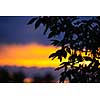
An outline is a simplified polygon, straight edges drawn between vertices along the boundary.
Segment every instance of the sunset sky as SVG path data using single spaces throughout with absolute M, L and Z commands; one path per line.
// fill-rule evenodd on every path
M 59 65 L 59 61 L 57 59 L 53 61 L 51 61 L 48 57 L 50 54 L 57 50 L 58 49 L 54 47 L 49 45 L 49 40 L 47 40 L 47 37 L 42 34 L 43 32 L 43 26 L 41 25 L 39 29 L 35 30 L 34 29 L 34 25 L 29 25 L 28 27 L 27 23 L 32 17 L 23 16 L 17 17 L 19 16 L 9 17 L 11 16 L 7 17 L 8 16 L 4 17 L 3 16 L 1 17 L 0 18 L 0 65 L 9 65 L 13 66 L 14 65 L 18 66 L 33 67 L 31 66 L 40 67 L 57 67 Z
M 27 24 L 31 18 L 35 17 L 33 16 L 0 16 L 0 66 L 8 65 L 13 66 L 13 65 L 16 66 L 34 67 L 58 67 L 60 63 L 57 58 L 52 61 L 48 58 L 50 54 L 56 51 L 58 49 L 55 47 L 50 45 L 50 40 L 48 40 L 46 35 L 43 35 L 44 28 L 41 24 L 39 28 L 35 30 L 34 28 L 34 24 L 30 25 L 27 25 Z M 82 19 L 87 19 L 90 17 L 79 17 Z M 62 36 L 60 36 L 57 38 L 62 38 Z M 66 61 L 66 59 L 62 60 L 65 61 Z

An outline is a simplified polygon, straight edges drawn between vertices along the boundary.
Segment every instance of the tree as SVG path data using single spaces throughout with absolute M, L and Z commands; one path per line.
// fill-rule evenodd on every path
M 12 80 L 13 83 L 23 83 L 25 78 L 25 76 L 23 72 L 21 71 L 13 73 Z
M 88 17 L 70 16 L 41 16 L 33 18 L 28 22 L 28 25 L 34 23 L 35 25 L 35 29 L 40 28 L 38 27 L 42 24 L 45 28 L 43 35 L 47 34 L 48 35 L 48 39 L 51 41 L 51 45 L 59 47 L 61 49 L 59 49 L 48 57 L 53 59 L 52 60 L 57 57 L 60 61 L 61 63 L 58 68 L 54 69 L 57 70 L 64 69 L 64 70 L 60 75 L 59 83 L 60 82 L 64 82 L 66 78 L 68 78 L 70 82 L 100 82 L 100 71 L 99 67 L 100 63 L 99 64 L 100 54 L 100 17 L 96 16 L 98 17 L 91 16 L 93 17 Z M 67 62 L 63 62 L 62 58 L 66 59 L 68 56 L 68 60 L 65 61 Z M 63 38 L 62 39 L 56 38 L 60 36 L 61 34 Z M 88 61 L 91 63 L 87 64 L 82 62 Z
M 0 68 L 0 83 L 9 83 L 10 77 L 10 76 L 7 70 L 3 68 Z

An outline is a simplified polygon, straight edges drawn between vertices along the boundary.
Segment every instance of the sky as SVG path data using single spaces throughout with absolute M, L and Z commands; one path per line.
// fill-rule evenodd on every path
M 58 49 L 54 47 L 49 45 L 50 44 L 49 41 L 46 36 L 43 35 L 43 28 L 45 28 L 41 25 L 36 31 L 34 28 L 34 24 L 30 25 L 27 25 L 28 21 L 32 18 L 34 17 L 32 16 L 0 16 L 0 66 L 8 65 L 13 66 L 13 65 L 17 66 L 34 67 L 32 66 L 39 67 L 56 67 L 61 63 L 56 59 L 55 61 L 51 61 L 48 57 L 50 54 L 57 50 Z
M 27 25 L 28 21 L 32 18 L 34 17 L 28 16 L 3 16 L 1 17 L 0 15 L 0 44 L 26 44 L 35 42 L 38 43 L 44 44 L 48 44 L 47 38 L 43 35 L 39 33 L 42 33 L 43 31 L 43 27 L 38 28 L 40 29 L 34 30 L 34 25 Z
M 60 63 L 58 59 L 55 59 L 52 61 L 48 58 L 51 53 L 55 52 L 58 48 L 50 45 L 50 40 L 48 40 L 46 35 L 43 35 L 44 28 L 41 24 L 39 28 L 35 30 L 34 25 L 35 24 L 29 25 L 26 24 L 30 21 L 30 19 L 34 17 L 35 16 L 0 16 L 0 66 L 8 65 L 11 66 L 17 66 L 34 67 L 54 67 L 52 68 L 58 67 Z M 82 19 L 86 18 L 84 19 L 92 18 L 87 16 L 88 17 L 79 17 Z M 62 38 L 60 35 L 58 38 Z M 66 61 L 66 59 L 62 60 L 65 61 Z

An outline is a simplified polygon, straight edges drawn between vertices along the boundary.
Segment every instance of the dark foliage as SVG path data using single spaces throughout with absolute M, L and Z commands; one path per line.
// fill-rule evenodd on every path
M 33 81 L 34 79 L 34 83 L 50 83 L 54 81 L 54 76 L 50 73 L 46 73 L 44 77 L 43 75 L 42 77 L 38 75 L 36 76 L 34 76 Z
M 99 65 L 100 65 L 99 61 L 100 57 L 100 17 L 94 17 L 94 16 L 86 18 L 85 17 L 69 16 L 39 16 L 41 17 L 37 17 L 33 20 L 32 18 L 29 23 L 30 24 L 35 23 L 35 28 L 38 28 L 40 24 L 44 24 L 42 25 L 45 27 L 44 34 L 47 34 L 49 39 L 52 41 L 51 44 L 52 45 L 62 48 L 53 53 L 48 57 L 51 58 L 52 58 L 52 60 L 57 57 L 60 61 L 61 63 L 59 67 L 54 70 L 59 70 L 63 68 L 64 68 L 64 71 L 61 73 L 60 78 L 60 82 L 64 82 L 65 79 L 68 78 L 70 82 L 100 82 L 100 70 Z M 80 64 L 78 63 L 83 62 L 86 61 L 90 61 L 90 64 L 88 65 Z M 64 36 L 63 37 L 61 40 L 56 38 L 56 37 L 60 35 Z M 64 62 L 63 63 L 62 58 L 65 58 L 65 60 L 67 56 L 68 57 L 68 61 Z M 46 32 L 50 29 L 49 33 Z M 70 56 L 67 55 L 69 54 Z
M 0 83 L 8 83 L 10 79 L 10 77 L 8 71 L 4 69 L 0 68 Z
M 24 73 L 20 72 L 16 72 L 10 73 L 7 69 L 3 68 L 0 68 L 0 83 L 23 83 L 23 81 L 25 77 Z
M 13 83 L 23 83 L 23 81 L 25 77 L 24 73 L 22 72 L 17 72 L 13 74 L 13 78 L 12 79 Z
M 52 74 L 51 72 L 46 72 L 44 76 L 39 76 L 38 74 L 36 75 L 33 74 L 31 77 L 27 77 L 23 71 L 21 70 L 20 70 L 17 72 L 10 71 L 10 72 L 6 69 L 8 68 L 3 67 L 1 68 L 0 69 L 0 83 L 50 83 L 55 82 L 55 78 Z

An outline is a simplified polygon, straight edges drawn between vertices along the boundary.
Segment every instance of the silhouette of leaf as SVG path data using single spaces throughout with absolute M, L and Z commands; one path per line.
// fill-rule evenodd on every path
M 59 54 L 58 56 L 58 60 L 59 59 L 61 63 L 62 59 L 62 58 Z
M 61 61 L 60 62 L 62 61 L 62 57 L 66 58 L 67 54 L 67 52 L 63 49 L 59 49 L 61 50 L 58 50 L 54 53 L 49 56 L 49 58 L 52 58 L 52 61 L 55 57 L 59 57 L 57 58 Z
M 56 53 L 52 53 L 49 57 L 50 58 L 52 58 L 52 60 L 57 56 Z
M 62 69 L 64 66 L 63 66 L 56 68 L 55 71 L 58 70 Z
M 67 57 L 67 53 L 63 48 L 62 50 L 61 53 L 62 51 L 62 55 L 65 59 Z
M 88 66 L 88 67 L 92 67 L 93 62 L 91 62 Z
M 68 66 L 66 65 L 70 65 L 70 62 L 64 62 L 59 65 L 62 65 L 66 67 Z
M 59 65 L 63 65 L 55 69 L 56 70 L 54 71 L 59 70 L 63 68 L 65 68 L 65 72 L 67 70 L 67 66 L 71 64 L 68 62 L 64 62 Z
M 60 41 L 56 40 L 50 40 L 54 42 L 50 43 L 52 44 L 50 45 L 59 46 Z
M 67 47 L 66 50 L 70 55 L 71 53 L 71 49 Z
M 72 54 L 69 58 L 69 60 L 75 60 L 76 57 L 77 59 L 77 54 Z
M 87 61 L 92 61 L 92 58 L 90 57 L 85 57 L 83 58 Z
M 99 65 L 99 61 L 98 63 L 97 59 L 100 59 L 100 53 L 98 49 L 100 48 L 100 17 L 82 18 L 84 17 L 75 16 L 77 17 L 67 16 L 43 16 L 41 18 L 40 16 L 36 22 L 35 20 L 35 24 L 37 23 L 36 28 L 42 23 L 43 24 L 45 28 L 44 33 L 45 34 L 47 33 L 48 29 L 50 29 L 50 33 L 48 35 L 48 39 L 53 38 L 53 40 L 51 40 L 51 45 L 60 47 L 62 48 L 58 50 L 50 55 L 49 58 L 52 58 L 52 60 L 57 57 L 60 62 L 62 61 L 62 58 L 66 58 L 68 52 L 70 55 L 68 59 L 68 62 L 62 62 L 59 67 L 54 70 L 59 70 L 62 68 L 66 68 L 63 70 L 65 71 L 61 73 L 60 82 L 64 82 L 64 81 L 66 77 L 67 76 L 70 82 L 100 82 L 100 70 L 98 67 Z M 81 65 L 77 65 L 75 64 L 83 61 L 85 60 L 86 61 L 91 61 L 91 63 L 87 66 L 88 65 L 83 66 L 83 64 Z M 85 56 L 82 55 L 77 53 L 77 50 L 82 51 L 85 53 Z M 87 55 L 90 51 L 92 56 L 93 54 L 93 57 L 87 56 Z M 59 33 L 62 37 L 62 39 L 58 39 L 60 38 L 55 36 L 59 36 Z M 71 66 L 69 69 L 68 66 Z M 39 22 L 37 22 L 37 21 L 39 20 Z M 85 52 L 84 50 L 85 47 Z M 42 18 L 42 22 L 41 20 Z M 98 76 L 99 78 L 97 78 Z M 64 47 L 65 46 L 67 47 Z
M 37 29 L 41 23 L 41 19 L 38 19 L 35 24 L 35 29 Z
M 55 32 L 51 32 L 50 34 L 49 32 L 48 39 L 51 38 L 57 34 Z
M 96 60 L 94 66 L 97 67 L 100 65 L 99 60 Z
M 97 57 L 95 58 L 100 59 L 100 57 Z
M 48 30 L 49 26 L 47 24 L 43 34 L 45 35 Z
M 83 61 L 83 59 L 81 55 L 78 55 L 77 58 L 78 61 L 81 62 Z
M 34 23 L 34 20 L 35 22 L 37 18 L 33 18 L 26 24 L 28 25 Z

